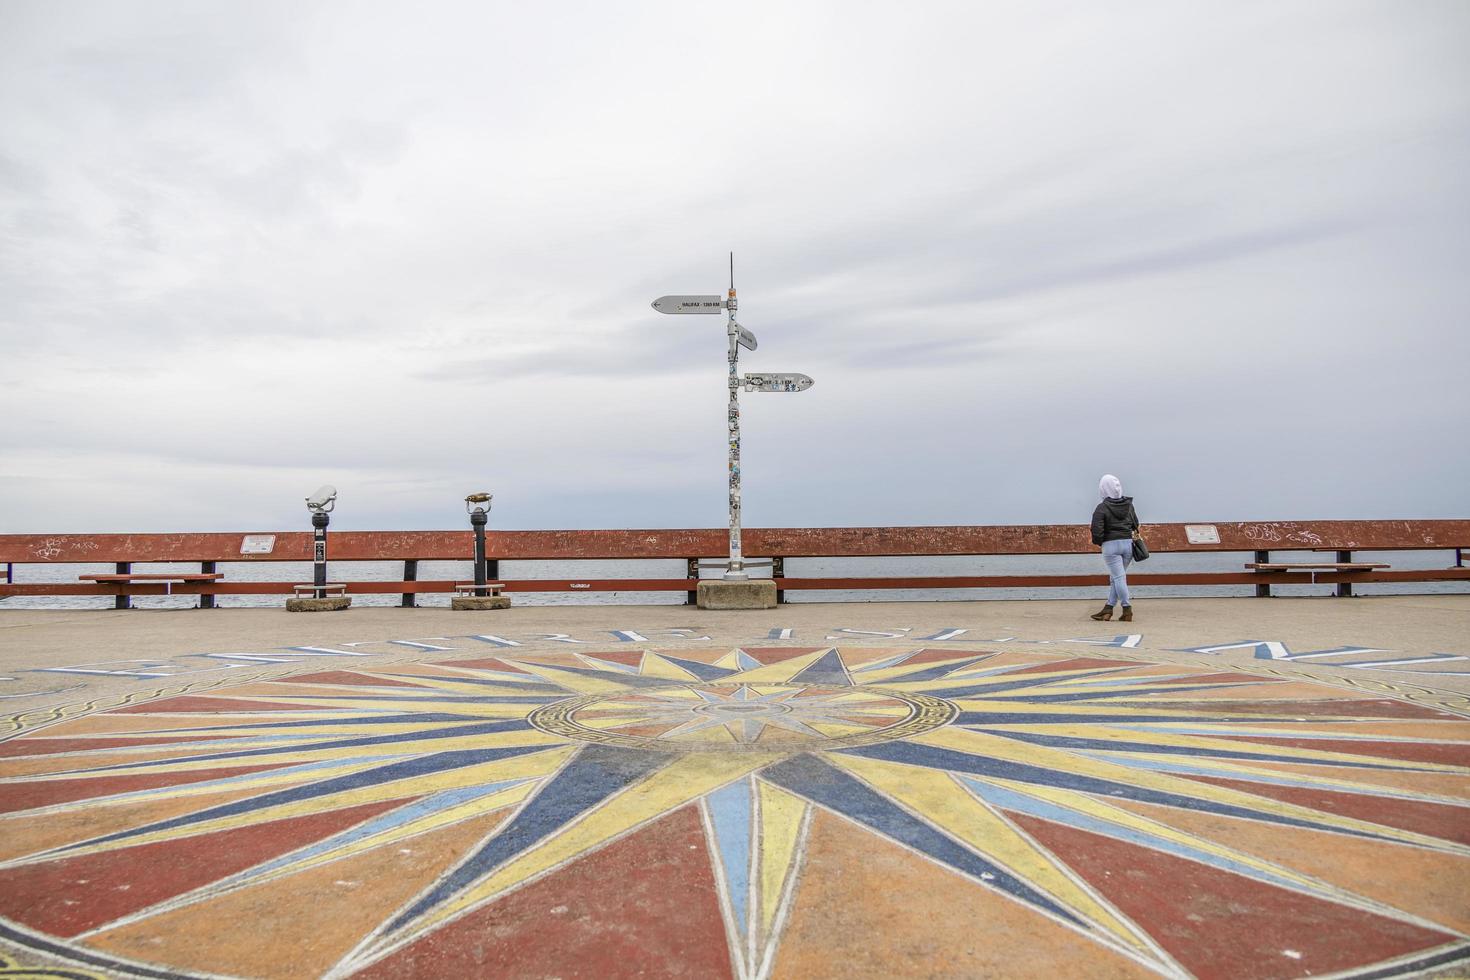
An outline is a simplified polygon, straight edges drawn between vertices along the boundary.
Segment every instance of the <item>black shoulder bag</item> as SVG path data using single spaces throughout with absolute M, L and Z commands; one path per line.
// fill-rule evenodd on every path
M 1130 506 L 1134 522 L 1134 529 L 1132 533 L 1132 552 L 1133 560 L 1140 562 L 1147 560 L 1150 554 L 1145 542 L 1141 536 L 1136 511 Z

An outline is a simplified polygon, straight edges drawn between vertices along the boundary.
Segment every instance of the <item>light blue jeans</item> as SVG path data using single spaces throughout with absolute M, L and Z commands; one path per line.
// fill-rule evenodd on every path
M 1109 606 L 1120 605 L 1126 607 L 1130 605 L 1130 599 L 1126 577 L 1126 569 L 1133 559 L 1131 539 L 1105 541 L 1102 547 L 1102 554 L 1110 576 L 1110 585 L 1107 602 Z

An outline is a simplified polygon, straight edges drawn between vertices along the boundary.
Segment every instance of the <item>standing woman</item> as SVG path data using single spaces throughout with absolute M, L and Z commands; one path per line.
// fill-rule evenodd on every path
M 1133 617 L 1125 570 L 1133 559 L 1132 538 L 1140 526 L 1131 498 L 1123 495 L 1121 483 L 1116 476 L 1109 474 L 1101 478 L 1099 486 L 1100 501 L 1093 514 L 1091 524 L 1091 535 L 1093 543 L 1101 546 L 1104 560 L 1110 576 L 1110 586 L 1107 602 L 1101 610 L 1090 617 L 1094 620 L 1105 621 L 1112 619 L 1115 605 L 1122 604 L 1120 621 L 1132 621 Z

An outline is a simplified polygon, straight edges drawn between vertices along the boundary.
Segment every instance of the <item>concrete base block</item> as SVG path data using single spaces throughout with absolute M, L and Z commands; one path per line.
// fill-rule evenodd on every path
M 451 598 L 451 609 L 456 610 L 469 611 L 507 609 L 511 607 L 511 599 L 506 596 L 467 596 L 457 595 Z
M 310 612 L 346 610 L 351 604 L 351 598 L 347 596 L 330 596 L 322 598 L 288 598 L 286 604 L 287 612 Z
M 697 587 L 697 606 L 702 609 L 719 610 L 770 609 L 777 607 L 777 584 L 770 579 L 759 580 L 731 581 L 716 579 L 700 581 Z

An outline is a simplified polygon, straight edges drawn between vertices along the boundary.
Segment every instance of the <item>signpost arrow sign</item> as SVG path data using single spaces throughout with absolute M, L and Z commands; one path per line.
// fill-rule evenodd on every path
M 651 303 L 653 309 L 666 314 L 717 314 L 723 312 L 726 302 L 724 298 L 717 295 L 673 295 L 660 297 Z
M 802 392 L 812 387 L 814 380 L 805 374 L 795 373 L 761 373 L 743 375 L 742 382 L 746 391 L 779 392 Z
M 757 349 L 757 339 L 752 333 L 737 323 L 732 322 L 732 326 L 736 333 L 737 340 L 739 344 L 749 350 L 753 351 Z

